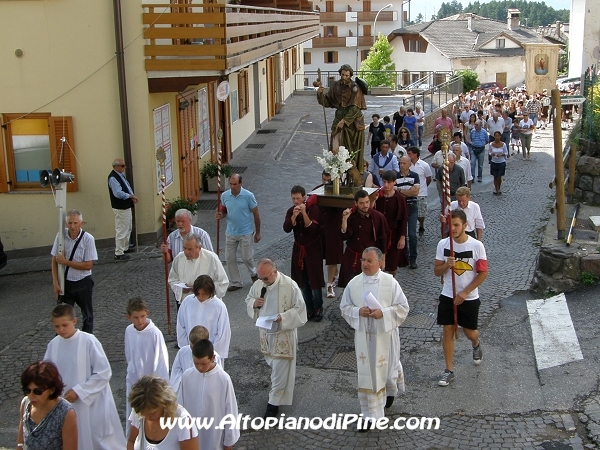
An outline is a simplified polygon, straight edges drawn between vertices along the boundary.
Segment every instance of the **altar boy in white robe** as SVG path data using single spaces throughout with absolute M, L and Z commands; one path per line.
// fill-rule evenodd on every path
M 240 437 L 240 430 L 231 425 L 238 419 L 238 409 L 234 389 L 229 375 L 214 360 L 214 349 L 212 343 L 206 339 L 201 339 L 195 343 L 192 349 L 194 367 L 189 369 L 184 372 L 178 395 L 178 401 L 192 416 L 210 420 L 212 417 L 213 421 L 211 428 L 199 428 L 198 433 L 199 448 L 209 450 L 230 450 Z M 221 420 L 227 416 L 228 424 L 220 424 Z
M 306 308 L 300 288 L 291 278 L 279 272 L 273 262 L 269 259 L 262 259 L 257 265 L 257 275 L 259 279 L 252 286 L 246 299 L 247 313 L 253 319 L 275 318 L 259 329 L 260 348 L 267 363 L 272 368 L 271 381 L 271 388 L 266 412 L 264 417 L 277 417 L 279 405 L 292 405 L 295 381 L 297 342 L 297 329 L 305 324 L 307 320 Z
M 77 320 L 72 306 L 63 303 L 56 306 L 52 311 L 51 320 L 57 336 L 50 341 L 43 359 L 53 362 L 57 367 L 65 385 L 65 393 L 62 397 L 71 403 L 77 414 L 78 442 L 78 449 L 101 450 L 121 450 L 126 448 L 126 443 L 109 382 L 112 374 L 109 362 L 99 341 L 93 335 L 77 330 L 75 326 Z
M 227 358 L 231 337 L 231 330 L 227 308 L 224 302 L 215 295 L 215 284 L 209 275 L 201 275 L 193 282 L 193 294 L 186 297 L 182 303 L 177 316 L 177 338 L 178 346 L 181 348 L 189 343 L 189 334 L 192 328 L 197 325 L 201 325 L 207 328 L 214 346 L 222 359 Z
M 185 238 L 183 242 L 183 251 L 174 257 L 168 279 L 169 284 L 175 294 L 178 308 L 180 306 L 184 298 L 192 292 L 192 286 L 197 277 L 203 274 L 208 275 L 214 280 L 216 296 L 222 299 L 226 292 L 229 285 L 229 280 L 218 256 L 213 252 L 202 248 L 200 236 L 190 233 Z M 186 341 L 183 345 L 187 345 L 187 336 L 183 339 Z
M 202 339 L 210 339 L 209 333 L 206 327 L 199 325 L 192 328 L 189 334 L 189 345 L 180 348 L 176 355 L 171 369 L 170 384 L 174 391 L 177 393 L 181 384 L 181 380 L 184 372 L 188 369 L 194 367 L 194 363 L 193 359 L 192 350 L 193 345 L 198 341 Z M 221 358 L 215 350 L 215 363 L 220 364 L 221 362 Z
M 403 376 L 400 361 L 400 345 L 398 329 L 405 319 L 409 311 L 408 302 L 400 286 L 394 277 L 382 271 L 383 255 L 377 247 L 369 247 L 363 251 L 361 262 L 362 273 L 353 278 L 344 290 L 340 306 L 344 318 L 355 331 L 355 346 L 358 374 L 358 396 L 365 423 L 359 425 L 359 431 L 368 431 L 370 419 L 378 419 L 384 417 L 384 407 L 390 407 L 398 391 L 399 376 L 403 385 Z
M 146 302 L 138 297 L 130 299 L 127 306 L 127 319 L 133 323 L 126 328 L 124 341 L 125 345 L 125 355 L 127 364 L 126 385 L 126 398 L 128 399 L 133 385 L 144 375 L 156 375 L 169 382 L 169 357 L 163 334 L 148 317 L 149 311 Z M 130 403 L 126 399 L 126 434 L 128 436 L 131 424 L 129 420 L 131 409 Z

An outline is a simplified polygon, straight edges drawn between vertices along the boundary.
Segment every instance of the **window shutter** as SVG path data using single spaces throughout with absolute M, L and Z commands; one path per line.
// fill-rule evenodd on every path
M 72 116 L 65 116 L 63 117 L 49 117 L 50 127 L 51 164 L 53 168 L 57 167 L 62 170 L 63 166 L 65 171 L 75 175 L 74 183 L 67 183 L 67 192 L 78 192 L 77 162 L 75 156 L 75 149 Z M 62 144 L 61 139 L 63 136 L 67 139 L 64 145 L 64 150 L 61 155 Z
M 338 52 L 336 51 L 334 52 L 333 53 L 334 61 L 332 62 L 337 63 L 338 63 Z
M 0 193 L 8 192 L 7 175 L 6 159 L 4 143 L 4 133 L 0 131 Z

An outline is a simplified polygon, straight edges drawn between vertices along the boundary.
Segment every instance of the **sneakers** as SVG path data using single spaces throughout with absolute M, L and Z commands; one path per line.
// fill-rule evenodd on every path
M 328 285 L 327 288 L 327 298 L 334 298 L 335 296 L 334 288 L 333 285 Z
M 482 353 L 481 344 L 480 341 L 477 347 L 473 347 L 473 360 L 475 365 L 480 365 L 482 361 Z
M 452 382 L 455 380 L 455 376 L 454 372 L 450 371 L 447 369 L 445 369 L 440 378 L 438 382 L 439 387 L 440 386 L 447 386 Z
M 336 277 L 335 275 L 334 281 L 333 279 L 332 285 L 334 288 L 337 287 L 338 282 L 339 278 L 339 275 L 337 275 Z

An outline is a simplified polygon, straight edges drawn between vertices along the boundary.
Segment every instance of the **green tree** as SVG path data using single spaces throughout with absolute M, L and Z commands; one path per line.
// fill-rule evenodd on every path
M 416 18 L 415 21 L 416 24 L 424 22 L 424 18 L 422 14 L 423 13 L 419 13 Z
M 460 14 L 463 10 L 463 5 L 456 0 L 451 0 L 453 1 L 446 3 L 444 1 L 441 5 L 436 18 L 440 19 L 451 16 L 456 14 Z
M 474 71 L 467 69 L 459 70 L 455 73 L 462 78 L 463 84 L 463 92 L 468 92 L 468 91 L 477 89 L 480 83 L 478 78 L 478 74 Z
M 393 48 L 388 41 L 387 37 L 379 33 L 377 39 L 371 48 L 367 57 L 361 64 L 360 71 L 365 71 L 364 78 L 370 87 L 388 86 L 394 88 L 396 76 L 395 75 L 395 64 L 392 60 L 391 56 Z

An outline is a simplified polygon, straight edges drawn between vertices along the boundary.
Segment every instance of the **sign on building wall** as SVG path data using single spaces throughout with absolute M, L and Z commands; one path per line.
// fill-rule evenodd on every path
M 210 151 L 210 141 L 209 118 L 208 104 L 207 87 L 198 90 L 198 133 L 199 157 L 201 158 Z
M 173 182 L 172 152 L 171 143 L 170 110 L 170 104 L 166 104 L 153 110 L 154 124 L 154 130 L 155 150 L 160 147 L 164 150 L 166 158 L 164 164 L 165 188 L 169 187 Z M 160 163 L 156 160 L 157 192 L 160 193 L 161 187 L 161 168 Z

